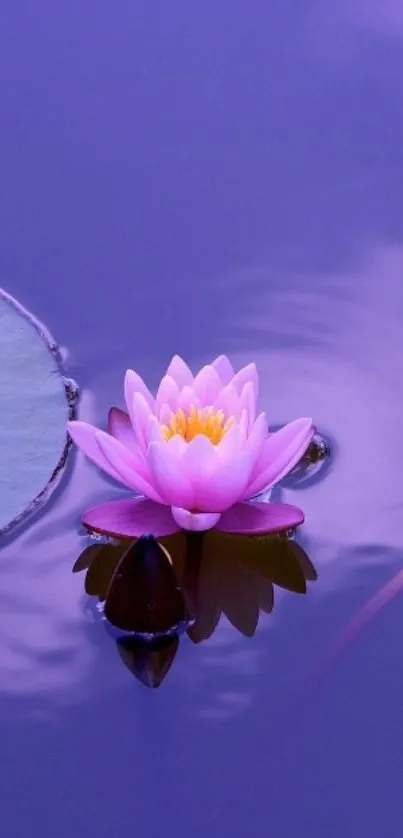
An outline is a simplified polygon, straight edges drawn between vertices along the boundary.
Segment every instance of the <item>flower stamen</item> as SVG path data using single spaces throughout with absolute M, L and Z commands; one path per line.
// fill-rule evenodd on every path
M 175 435 L 180 435 L 186 442 L 190 442 L 196 435 L 205 435 L 215 446 L 220 442 L 231 426 L 234 420 L 233 415 L 225 419 L 224 411 L 220 409 L 216 410 L 211 406 L 201 409 L 192 404 L 187 415 L 182 408 L 179 408 L 173 416 L 168 424 L 161 425 L 161 429 L 166 442 Z

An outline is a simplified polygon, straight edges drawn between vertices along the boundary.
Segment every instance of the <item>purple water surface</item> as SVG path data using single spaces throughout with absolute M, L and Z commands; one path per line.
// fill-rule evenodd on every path
M 401 792 L 403 677 L 401 650 L 403 592 L 384 607 L 306 693 L 319 662 L 355 614 L 401 568 L 402 551 L 403 167 L 403 10 L 395 0 L 214 2 L 43 2 L 3 0 L 0 9 L 0 283 L 49 326 L 66 350 L 67 369 L 83 389 L 80 417 L 103 425 L 110 403 L 121 403 L 123 370 L 132 365 L 155 387 L 171 354 L 181 352 L 195 368 L 222 351 L 241 364 L 256 359 L 261 373 L 263 406 L 274 424 L 308 414 L 334 443 L 333 467 L 309 485 L 284 489 L 283 498 L 304 507 L 308 521 L 299 536 L 320 576 L 305 598 L 281 593 L 272 615 L 263 615 L 254 639 L 243 638 L 224 618 L 210 640 L 197 646 L 185 640 L 163 686 L 147 691 L 125 670 L 89 607 L 81 577 L 70 572 L 84 541 L 77 525 L 82 508 L 118 493 L 90 464 L 77 457 L 59 492 L 35 522 L 1 550 L 0 575 L 1 824 L 6 838 L 54 835 L 58 838 L 203 837 L 306 836 L 313 838 L 400 838 L 403 803 Z

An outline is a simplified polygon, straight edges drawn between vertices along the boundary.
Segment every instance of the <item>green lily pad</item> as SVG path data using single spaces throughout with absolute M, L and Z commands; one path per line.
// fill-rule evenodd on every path
M 0 288 L 0 535 L 8 531 L 38 509 L 47 498 L 57 483 L 66 461 L 69 447 L 66 425 L 67 420 L 74 417 L 77 398 L 77 389 L 73 381 L 64 377 L 58 346 L 45 328 L 29 313 L 4 291 Z

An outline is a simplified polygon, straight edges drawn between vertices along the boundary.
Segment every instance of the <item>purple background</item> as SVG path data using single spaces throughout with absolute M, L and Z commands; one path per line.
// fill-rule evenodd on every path
M 81 579 L 70 572 L 83 540 L 76 527 L 82 507 L 117 492 L 81 457 L 42 517 L 4 549 L 0 566 L 1 823 L 6 838 L 36 835 L 153 838 L 160 835 L 237 837 L 309 835 L 313 838 L 400 838 L 402 815 L 402 595 L 396 596 L 313 684 L 312 674 L 340 631 L 401 565 L 402 454 L 403 247 L 402 132 L 403 10 L 396 0 L 225 2 L 43 2 L 2 0 L 0 15 L 0 283 L 47 324 L 66 349 L 66 364 L 83 389 L 81 417 L 103 425 L 110 402 L 121 403 L 123 371 L 132 365 L 155 386 L 171 354 L 180 351 L 195 368 L 224 350 L 240 365 L 256 358 L 262 377 L 262 404 L 274 423 L 309 414 L 335 443 L 332 469 L 308 488 L 285 491 L 283 497 L 304 507 L 308 518 L 301 538 L 320 576 L 305 598 L 281 594 L 273 615 L 263 617 L 254 640 L 245 639 L 224 619 L 210 641 L 197 647 L 185 642 L 161 690 L 147 691 L 127 674 L 87 605 Z M 299 700 L 299 689 L 312 682 L 312 689 Z

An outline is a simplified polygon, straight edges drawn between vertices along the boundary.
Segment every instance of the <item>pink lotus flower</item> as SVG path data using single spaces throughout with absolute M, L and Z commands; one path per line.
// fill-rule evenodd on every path
M 73 440 L 97 466 L 141 497 L 113 501 L 90 509 L 83 516 L 83 523 L 92 530 L 117 536 L 136 537 L 145 533 L 163 536 L 182 529 L 204 531 L 214 527 L 225 532 L 255 534 L 286 530 L 303 522 L 304 516 L 299 508 L 285 504 L 263 503 L 253 499 L 274 485 L 294 467 L 306 451 L 315 431 L 311 419 L 303 418 L 293 421 L 274 433 L 269 433 L 265 413 L 256 414 L 259 382 L 255 364 L 251 364 L 235 372 L 227 357 L 222 355 L 194 375 L 179 355 L 173 358 L 154 398 L 140 376 L 131 369 L 125 375 L 125 397 L 128 413 L 116 408 L 110 409 L 108 433 L 81 421 L 68 422 L 68 430 Z

